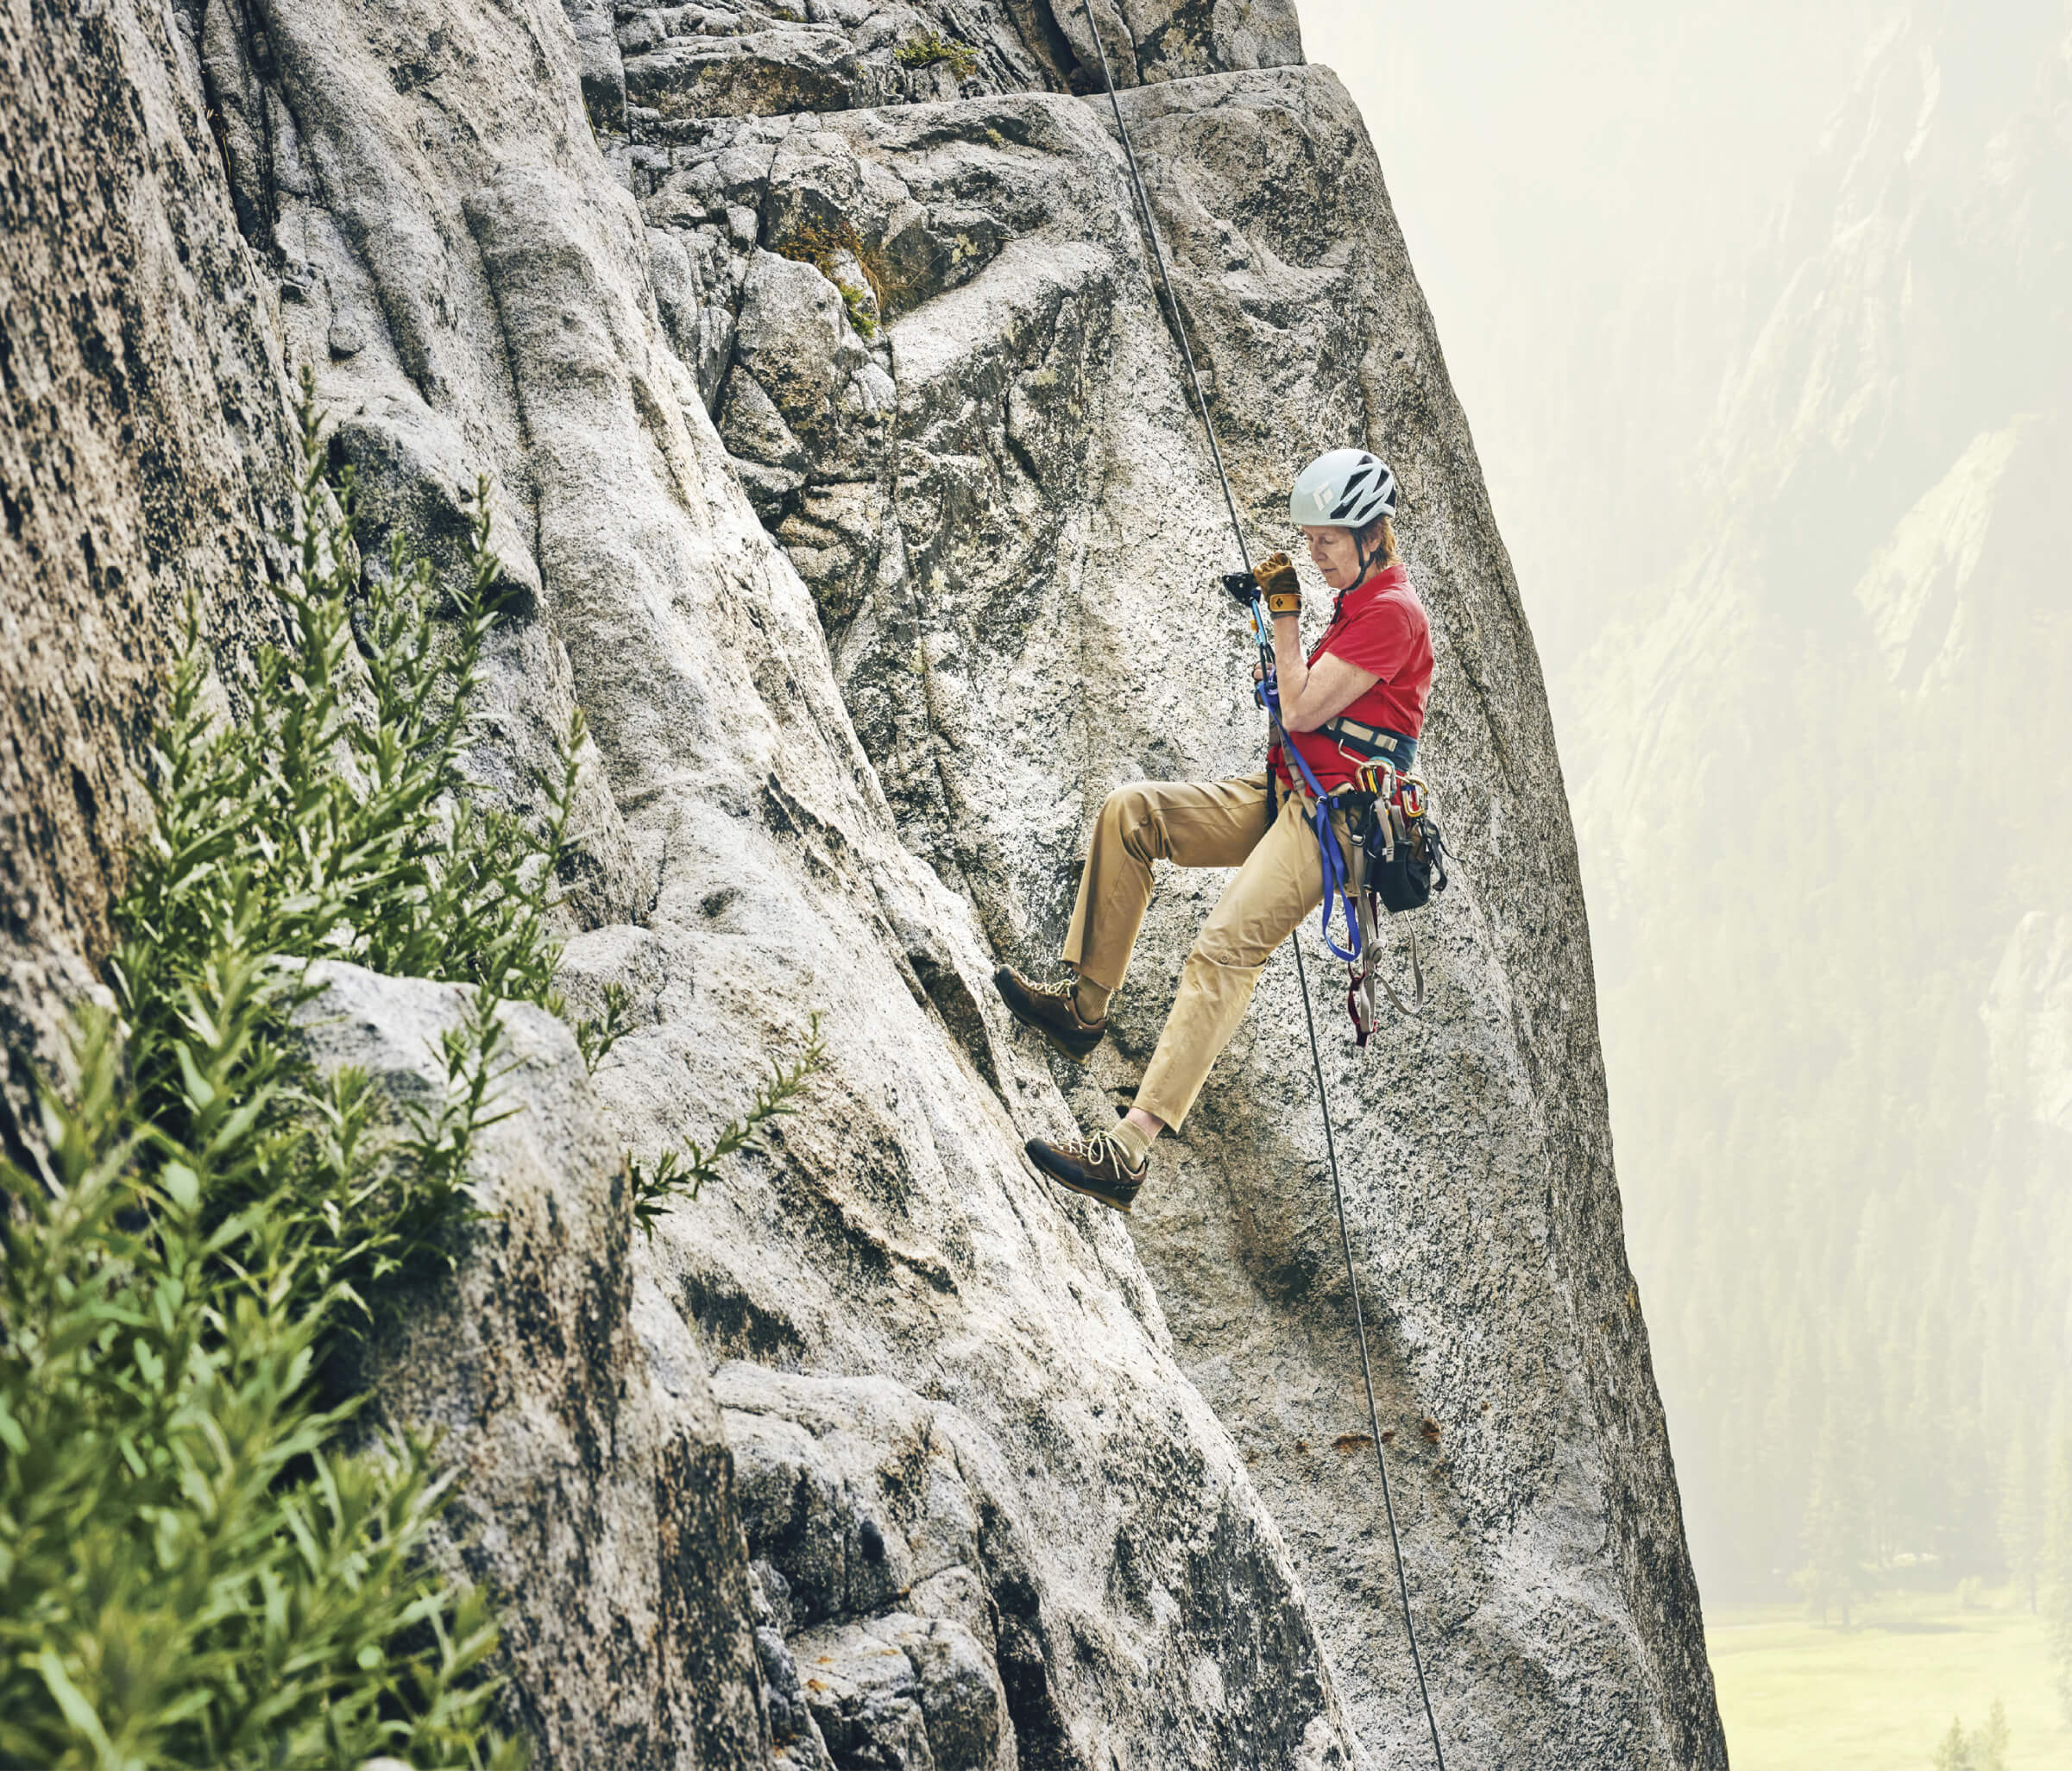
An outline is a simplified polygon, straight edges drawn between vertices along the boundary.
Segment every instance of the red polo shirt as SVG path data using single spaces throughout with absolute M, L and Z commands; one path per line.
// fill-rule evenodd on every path
M 1421 736 L 1435 660 L 1427 617 L 1400 563 L 1376 574 L 1339 596 L 1331 623 L 1308 656 L 1312 667 L 1327 652 L 1378 678 L 1376 683 L 1341 711 L 1357 722 L 1413 738 Z M 1361 760 L 1319 731 L 1289 734 L 1322 788 L 1328 791 L 1352 780 Z M 1274 761 L 1283 785 L 1290 785 L 1289 772 L 1277 752 Z

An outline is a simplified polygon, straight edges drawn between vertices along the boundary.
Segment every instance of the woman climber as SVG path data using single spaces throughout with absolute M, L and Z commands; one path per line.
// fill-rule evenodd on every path
M 1108 795 L 1095 825 L 1061 958 L 1074 976 L 1055 987 L 1038 986 L 1010 967 L 995 974 L 996 988 L 1013 1015 L 1072 1058 L 1085 1060 L 1105 1036 L 1109 997 L 1120 986 L 1153 889 L 1152 861 L 1236 869 L 1186 961 L 1175 1002 L 1127 1115 L 1074 1145 L 1030 1139 L 1025 1150 L 1039 1173 L 1125 1213 L 1146 1180 L 1150 1145 L 1163 1130 L 1181 1128 L 1213 1063 L 1232 1037 L 1269 955 L 1324 898 L 1322 860 L 1302 781 L 1292 776 L 1276 737 L 1267 771 L 1223 781 L 1134 783 Z M 1336 602 L 1326 632 L 1306 657 L 1300 644 L 1301 595 L 1294 566 L 1283 553 L 1262 562 L 1256 583 L 1269 610 L 1282 725 L 1324 796 L 1351 786 L 1362 766 L 1382 759 L 1407 771 L 1421 734 L 1434 663 L 1428 621 L 1398 554 L 1392 521 L 1397 491 L 1390 469 L 1367 451 L 1348 449 L 1325 454 L 1298 477 L 1289 511 Z M 1334 810 L 1330 829 L 1349 858 L 1344 816 Z M 1249 602 L 1255 591 L 1249 579 L 1232 585 Z

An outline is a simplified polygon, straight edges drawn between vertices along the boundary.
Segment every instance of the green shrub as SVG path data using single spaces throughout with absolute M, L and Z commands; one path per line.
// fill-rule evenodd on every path
M 872 310 L 871 298 L 866 293 L 847 284 L 837 284 L 851 323 L 860 337 L 868 342 L 874 339 L 879 328 L 878 319 Z
M 328 485 L 306 378 L 296 572 L 281 591 L 286 641 L 261 657 L 248 722 L 232 731 L 208 714 L 205 653 L 192 616 L 154 759 L 150 822 L 116 913 L 115 1016 L 85 1018 L 72 1077 L 44 1099 L 48 1173 L 0 1172 L 11 1199 L 0 1267 L 0 1763 L 61 1767 L 348 1768 L 388 1752 L 423 1770 L 516 1763 L 517 1750 L 487 1730 L 494 1631 L 478 1598 L 447 1591 L 421 1554 L 444 1496 L 425 1444 L 406 1440 L 350 1456 L 338 1444 L 356 1405 L 325 1408 L 315 1375 L 338 1336 L 360 1331 L 397 1275 L 450 1260 L 474 1138 L 498 1116 L 501 999 L 557 1007 L 549 893 L 564 849 L 582 728 L 570 730 L 541 830 L 475 799 L 462 773 L 482 644 L 497 619 L 485 495 L 478 505 L 471 582 L 441 619 L 429 568 L 397 543 L 363 589 L 352 533 L 352 483 Z M 312 993 L 307 968 L 326 957 L 472 986 L 463 1024 L 446 1036 L 444 1096 L 380 1136 L 368 1082 L 350 1071 L 319 1082 L 299 1052 L 289 1020 Z
M 186 1047 L 196 1066 L 192 1146 L 138 1122 L 111 1025 L 99 1021 L 83 1036 L 71 1106 L 46 1106 L 55 1193 L 9 1176 L 23 1219 L 9 1226 L 0 1295 L 0 1762 L 44 1767 L 354 1767 L 378 1752 L 400 1754 L 418 1768 L 516 1764 L 517 1754 L 487 1734 L 483 1664 L 496 1640 L 477 1598 L 449 1595 L 417 1558 L 442 1496 L 422 1443 L 397 1443 L 381 1456 L 343 1456 L 332 1445 L 350 1411 L 317 1407 L 311 1362 L 337 1303 L 322 1295 L 327 1262 L 302 1213 L 305 1175 L 340 1146 L 288 1131 L 277 1115 L 207 1091 L 245 1068 L 249 998 L 231 1007 L 228 1040 L 199 1030 Z M 229 1184 L 243 1207 L 211 1226 L 217 1188 Z
M 812 1018 L 807 1043 L 790 1064 L 773 1063 L 765 1081 L 759 1085 L 748 1112 L 723 1125 L 709 1148 L 692 1140 L 646 1163 L 628 1152 L 624 1160 L 635 1220 L 644 1234 L 652 1238 L 654 1226 L 669 1204 L 676 1199 L 696 1199 L 705 1185 L 716 1179 L 720 1165 L 734 1155 L 763 1150 L 762 1135 L 778 1119 L 792 1114 L 812 1075 L 824 1067 L 827 1054 L 818 1015 Z
M 115 912 L 114 1012 L 82 1017 L 70 1075 L 42 1097 L 46 1173 L 0 1166 L 0 1763 L 75 1771 L 347 1771 L 386 1753 L 426 1771 L 515 1768 L 522 1754 L 488 1728 L 496 1633 L 480 1595 L 449 1591 L 424 1554 L 446 1492 L 426 1443 L 404 1438 L 350 1454 L 343 1446 L 358 1403 L 328 1404 L 323 1371 L 343 1337 L 363 1333 L 400 1281 L 452 1262 L 475 1137 L 501 1116 L 501 1002 L 522 999 L 562 1013 L 550 918 L 578 779 L 579 716 L 538 789 L 545 810 L 537 828 L 473 792 L 464 772 L 483 646 L 499 618 L 486 489 L 479 485 L 469 582 L 442 609 L 430 567 L 399 541 L 364 575 L 354 538 L 352 475 L 329 482 L 307 376 L 293 576 L 280 590 L 285 640 L 259 658 L 245 722 L 232 729 L 211 712 L 207 654 L 192 614 L 153 758 L 149 821 Z M 443 1035 L 444 1091 L 395 1124 L 363 1074 L 314 1075 L 292 1026 L 324 959 L 468 986 L 461 1023 Z M 627 1167 L 643 1228 L 787 1111 L 822 1053 L 818 1032 L 715 1142 Z M 626 1030 L 627 995 L 615 985 L 575 1037 L 593 1070 Z
M 894 60 L 901 66 L 916 69 L 946 63 L 959 81 L 970 78 L 979 66 L 979 53 L 975 47 L 954 37 L 948 37 L 933 29 L 921 31 L 900 44 L 894 53 Z
M 628 1030 L 626 1018 L 630 999 L 625 985 L 615 981 L 605 984 L 601 993 L 603 1012 L 600 1018 L 586 1018 L 576 1024 L 576 1037 L 588 1071 L 593 1075 Z

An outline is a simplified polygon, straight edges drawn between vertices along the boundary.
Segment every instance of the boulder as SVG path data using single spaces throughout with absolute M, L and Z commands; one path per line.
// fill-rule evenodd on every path
M 441 1459 L 457 1478 L 453 1502 L 437 1526 L 435 1560 L 494 1598 L 509 1684 L 500 1720 L 532 1740 L 537 1764 L 762 1765 L 771 1747 L 752 1624 L 733 1462 L 694 1334 L 641 1272 L 623 1168 L 570 1029 L 544 1010 L 513 1005 L 502 1012 L 507 1062 L 497 1081 L 502 1117 L 480 1134 L 469 1181 L 478 1219 L 463 1234 L 453 1273 L 389 1301 L 350 1376 L 373 1395 L 356 1427 L 372 1450 L 399 1431 L 438 1437 Z M 439 1037 L 464 1012 L 461 988 L 328 963 L 312 974 L 323 993 L 299 1013 L 303 1039 L 321 1075 L 350 1066 L 371 1077 L 398 1125 L 408 1108 L 436 1106 L 446 1086 Z

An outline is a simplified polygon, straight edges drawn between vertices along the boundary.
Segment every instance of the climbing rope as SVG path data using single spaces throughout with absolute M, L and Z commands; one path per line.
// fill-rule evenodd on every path
M 1299 934 L 1293 945 L 1351 1300 L 1365 1394 L 1408 1645 L 1439 1771 L 1445 1771 L 1443 1747 L 1429 1695 L 1417 1638 L 1375 1396 L 1370 1358 L 1319 1048 Z M 1141 217 L 1217 473 L 1243 569 L 1248 576 L 1254 570 L 1217 436 L 1162 250 L 1161 240 L 1090 1 L 1081 0 L 1087 28 L 1097 53 Z M 1252 630 L 1265 667 L 1273 662 L 1269 619 L 1256 589 L 1251 605 Z M 1308 773 L 1282 723 L 1276 696 L 1262 694 L 1284 756 L 1292 757 L 1306 778 Z M 1328 802 L 1319 800 L 1318 821 L 1326 845 L 1336 851 L 1329 832 Z M 1326 915 L 1328 919 L 1330 871 L 1326 867 Z

